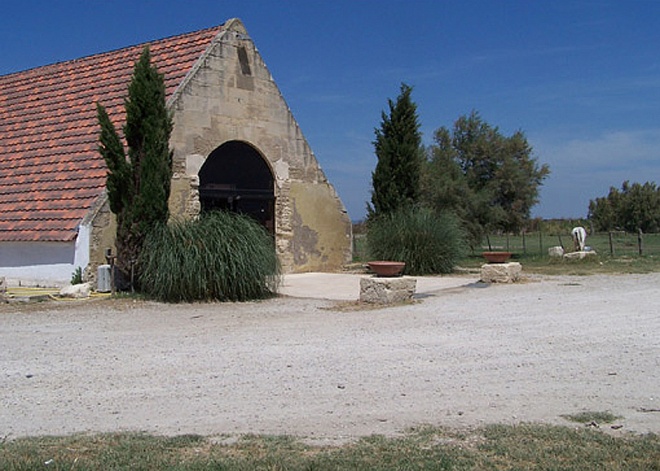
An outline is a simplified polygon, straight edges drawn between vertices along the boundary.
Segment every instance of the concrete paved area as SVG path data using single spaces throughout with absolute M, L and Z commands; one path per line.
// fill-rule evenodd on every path
M 282 284 L 279 289 L 279 293 L 286 296 L 298 298 L 321 299 L 343 301 L 355 301 L 359 299 L 360 291 L 360 278 L 369 277 L 373 275 L 348 273 L 300 273 L 284 275 Z M 469 275 L 465 276 L 434 276 L 416 277 L 417 283 L 416 296 L 423 296 L 442 290 L 463 287 L 479 281 L 479 275 Z
M 309 272 L 311 273 L 285 274 L 278 290 L 279 294 L 295 298 L 316 299 L 340 301 L 355 301 L 359 299 L 360 291 L 360 279 L 374 276 L 369 274 L 351 273 L 329 273 Z M 464 287 L 479 281 L 479 274 L 467 275 L 435 276 L 414 277 L 417 281 L 416 297 L 422 297 L 443 290 Z M 60 287 L 52 288 L 37 287 L 29 280 L 22 280 L 20 284 L 17 279 L 8 283 L 7 295 L 12 299 L 18 301 L 34 301 L 52 299 L 58 295 Z M 94 293 L 95 296 L 105 296 L 110 294 Z

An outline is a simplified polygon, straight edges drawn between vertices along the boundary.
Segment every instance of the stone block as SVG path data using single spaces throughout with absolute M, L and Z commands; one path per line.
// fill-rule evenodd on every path
M 91 282 L 79 284 L 66 286 L 60 290 L 59 294 L 61 297 L 74 298 L 86 298 L 90 296 L 91 288 Z
M 388 304 L 404 302 L 412 300 L 416 287 L 416 279 L 408 277 L 369 277 L 360 279 L 360 301 L 365 303 L 376 304 Z
M 553 246 L 555 247 L 551 247 L 548 249 L 548 253 L 549 257 L 554 258 L 560 258 L 564 256 L 564 251 L 563 247 L 559 246 Z
M 515 262 L 509 262 L 507 263 L 491 263 L 482 265 L 481 270 L 481 281 L 488 283 L 511 283 L 519 281 L 522 269 L 521 263 Z
M 582 251 L 572 252 L 564 254 L 564 259 L 569 260 L 581 260 L 588 257 L 593 257 L 597 255 L 596 251 L 591 250 L 589 251 Z

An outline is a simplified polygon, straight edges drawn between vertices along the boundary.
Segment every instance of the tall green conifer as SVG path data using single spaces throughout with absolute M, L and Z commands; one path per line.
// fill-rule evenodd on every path
M 111 211 L 117 215 L 117 267 L 127 275 L 133 262 L 137 260 L 147 232 L 159 223 L 166 223 L 169 216 L 168 205 L 172 173 L 172 152 L 169 148 L 169 140 L 172 128 L 172 121 L 166 107 L 164 78 L 151 63 L 149 48 L 145 47 L 135 67 L 125 103 L 126 121 L 123 130 L 128 148 L 128 160 L 121 140 L 104 107 L 97 103 L 98 120 L 101 128 L 99 150 L 107 164 L 108 172 L 106 185 Z
M 415 205 L 420 197 L 420 175 L 423 156 L 420 127 L 418 119 L 416 104 L 411 100 L 412 87 L 402 83 L 399 96 L 396 101 L 388 100 L 389 108 L 389 115 L 383 111 L 381 126 L 375 130 L 376 138 L 374 142 L 375 151 L 378 161 L 372 176 L 372 184 L 371 203 L 368 207 L 368 215 L 370 219 L 383 214 L 389 214 L 402 207 Z

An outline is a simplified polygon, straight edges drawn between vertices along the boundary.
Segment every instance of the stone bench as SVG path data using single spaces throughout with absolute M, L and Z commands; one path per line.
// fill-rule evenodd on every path
M 369 277 L 360 279 L 360 301 L 365 303 L 374 304 L 390 304 L 411 301 L 416 289 L 416 279 L 409 277 Z
M 505 263 L 488 263 L 481 266 L 481 281 L 487 283 L 511 283 L 519 281 L 520 279 L 522 268 L 521 264 L 517 262 L 509 262 Z

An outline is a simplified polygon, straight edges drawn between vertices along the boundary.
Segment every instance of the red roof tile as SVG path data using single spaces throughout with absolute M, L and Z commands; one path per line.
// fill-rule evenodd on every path
M 123 105 L 134 66 L 145 44 L 118 50 L 37 68 L 0 77 L 0 241 L 73 241 L 77 234 L 77 227 L 105 188 L 106 166 L 98 151 L 99 128 L 96 116 L 96 102 L 102 102 L 118 130 L 124 123 Z M 222 27 L 215 27 L 148 43 L 153 61 L 165 78 L 167 97 L 171 96 Z

